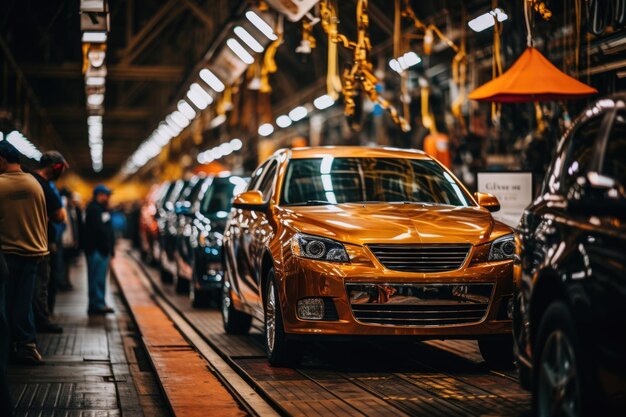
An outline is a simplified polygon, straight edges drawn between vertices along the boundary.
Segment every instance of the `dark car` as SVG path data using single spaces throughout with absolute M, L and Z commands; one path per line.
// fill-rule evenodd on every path
M 181 179 L 174 182 L 172 188 L 168 196 L 162 204 L 162 208 L 158 211 L 159 215 L 157 220 L 159 231 L 160 253 L 159 262 L 160 266 L 161 278 L 164 282 L 172 282 L 176 269 L 175 261 L 174 257 L 178 232 L 178 211 L 185 200 L 185 196 L 192 181 L 197 179 L 192 179 Z
M 188 289 L 193 307 L 209 306 L 212 300 L 219 301 L 223 280 L 222 247 L 222 240 L 227 217 L 231 208 L 233 196 L 243 190 L 247 183 L 246 179 L 236 176 L 218 176 L 208 178 L 192 205 L 187 213 L 187 221 L 181 230 L 177 254 L 178 280 L 177 291 L 182 292 Z
M 140 251 L 142 259 L 147 263 L 152 264 L 159 258 L 160 254 L 156 253 L 158 246 L 158 226 L 157 222 L 158 210 L 159 205 L 162 200 L 164 195 L 170 187 L 170 183 L 167 182 L 159 184 L 155 184 L 151 189 L 141 206 L 139 224 L 139 231 Z
M 534 405 L 539 416 L 623 415 L 626 402 L 626 96 L 600 100 L 579 117 L 560 142 L 538 197 L 525 211 L 519 226 L 521 265 L 516 272 L 516 290 L 514 310 L 514 330 L 515 348 L 522 386 L 533 391 Z

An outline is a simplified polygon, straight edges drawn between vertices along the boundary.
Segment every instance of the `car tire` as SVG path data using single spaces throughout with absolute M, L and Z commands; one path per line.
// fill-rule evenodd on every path
M 175 291 L 178 294 L 183 294 L 188 295 L 190 291 L 190 281 L 186 279 L 179 277 L 181 276 L 177 273 L 173 276 L 173 280 Z
M 533 351 L 533 407 L 536 416 L 554 415 L 554 402 L 558 401 L 562 407 L 568 407 L 573 413 L 565 414 L 564 408 L 560 410 L 562 415 L 582 416 L 587 415 L 602 415 L 601 410 L 591 408 L 590 399 L 597 405 L 600 397 L 594 390 L 595 386 L 591 371 L 592 357 L 584 347 L 574 325 L 574 320 L 567 305 L 561 301 L 557 301 L 550 304 L 543 315 L 539 325 Z
M 481 354 L 489 367 L 493 369 L 512 369 L 514 366 L 513 341 L 511 335 L 498 336 L 486 337 L 478 339 L 478 343 Z
M 222 292 L 222 304 L 221 311 L 225 333 L 233 335 L 238 335 L 247 334 L 250 329 L 252 320 L 251 316 L 235 309 L 232 300 L 230 293 L 230 289 L 228 285 L 224 285 Z
M 302 348 L 300 344 L 296 342 L 287 340 L 284 330 L 282 314 L 278 292 L 276 284 L 274 269 L 273 268 L 268 272 L 267 279 L 267 290 L 265 296 L 264 306 L 265 328 L 265 345 L 267 357 L 270 364 L 275 367 L 292 367 L 297 365 L 300 361 L 302 357 Z
M 194 285 L 190 285 L 190 299 L 192 307 L 197 308 L 206 308 L 211 306 L 211 304 L 215 297 L 214 293 L 210 291 L 202 290 L 195 290 L 193 286 Z
M 164 250 L 161 251 L 160 260 L 160 265 L 159 267 L 161 280 L 164 284 L 165 283 L 169 284 L 173 282 L 173 275 L 164 266 L 166 262 L 164 262 L 163 258 L 167 256 Z

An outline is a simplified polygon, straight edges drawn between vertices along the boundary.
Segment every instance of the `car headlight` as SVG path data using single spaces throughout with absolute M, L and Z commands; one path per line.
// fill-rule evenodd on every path
M 344 247 L 341 243 L 325 238 L 298 233 L 291 239 L 291 248 L 293 253 L 297 256 L 305 258 L 336 262 L 349 262 L 349 257 Z
M 496 239 L 492 242 L 489 254 L 488 261 L 497 261 L 504 260 L 515 259 L 516 253 L 516 247 L 515 238 L 513 234 L 509 234 Z

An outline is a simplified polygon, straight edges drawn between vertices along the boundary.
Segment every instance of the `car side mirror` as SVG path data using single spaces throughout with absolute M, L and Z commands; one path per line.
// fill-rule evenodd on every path
M 245 210 L 258 211 L 263 211 L 267 209 L 269 204 L 263 201 L 263 196 L 261 192 L 256 190 L 244 192 L 236 196 L 233 201 L 233 207 Z
M 480 206 L 485 208 L 491 212 L 496 212 L 500 210 L 500 204 L 498 200 L 494 195 L 486 193 L 477 192 L 473 195 Z

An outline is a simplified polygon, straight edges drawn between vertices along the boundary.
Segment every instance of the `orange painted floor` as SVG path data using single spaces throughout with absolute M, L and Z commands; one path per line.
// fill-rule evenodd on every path
M 211 372 L 206 361 L 200 356 L 151 297 L 148 289 L 141 278 L 141 272 L 136 263 L 120 250 L 112 264 L 113 272 L 135 320 L 151 361 L 157 373 L 162 387 L 175 415 L 189 417 L 199 416 L 226 417 L 247 415 L 228 391 Z

